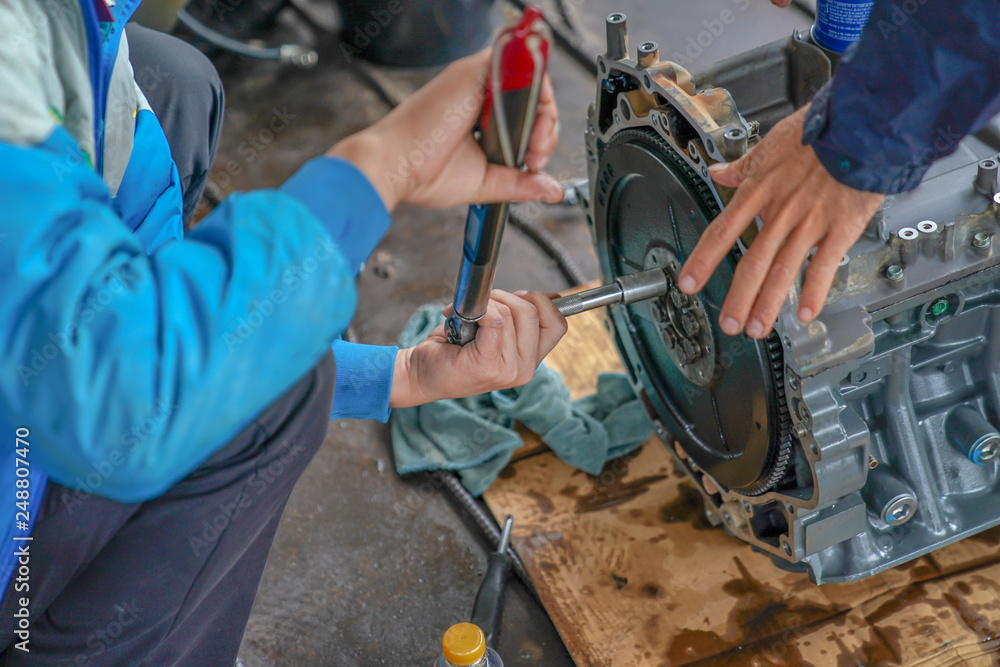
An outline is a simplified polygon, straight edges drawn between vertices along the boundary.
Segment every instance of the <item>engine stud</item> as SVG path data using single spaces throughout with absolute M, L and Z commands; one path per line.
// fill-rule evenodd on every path
M 996 459 L 1000 452 L 1000 434 L 993 425 L 988 422 L 978 410 L 968 405 L 959 405 L 949 414 L 945 424 L 945 430 L 952 445 L 972 462 L 978 465 L 984 465 Z
M 646 68 L 655 65 L 659 59 L 659 54 L 657 42 L 648 41 L 640 44 L 637 49 L 638 55 L 637 60 L 640 68 Z
M 885 272 L 886 279 L 892 282 L 898 282 L 902 280 L 904 276 L 904 272 L 901 266 L 893 264 L 886 267 Z
M 869 470 L 867 482 L 862 491 L 862 495 L 869 508 L 880 517 L 882 521 L 891 526 L 899 526 L 910 520 L 914 515 L 918 507 L 918 502 L 914 493 L 908 485 L 895 474 L 882 466 Z

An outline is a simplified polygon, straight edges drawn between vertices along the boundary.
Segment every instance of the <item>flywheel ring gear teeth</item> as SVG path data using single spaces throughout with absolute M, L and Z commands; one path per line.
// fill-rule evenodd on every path
M 761 474 L 755 482 L 744 488 L 724 487 L 746 496 L 759 496 L 771 490 L 785 478 L 791 460 L 792 446 L 792 422 L 785 393 L 784 373 L 785 369 L 783 349 L 778 333 L 772 331 L 763 341 L 766 351 L 768 368 L 773 382 L 777 412 L 777 435 Z M 681 181 L 689 187 L 705 210 L 711 214 L 709 222 L 721 213 L 721 207 L 712 188 L 698 172 L 662 137 L 654 129 L 636 128 L 626 128 L 616 133 L 599 151 L 599 162 L 607 150 L 631 141 L 651 141 L 675 169 L 675 173 Z M 735 246 L 731 253 L 737 261 L 742 254 Z

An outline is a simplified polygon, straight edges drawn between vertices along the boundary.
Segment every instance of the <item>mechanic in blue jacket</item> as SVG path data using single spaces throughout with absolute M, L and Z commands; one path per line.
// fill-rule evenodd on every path
M 355 310 L 355 274 L 389 226 L 389 212 L 401 201 L 439 208 L 476 201 L 562 199 L 558 182 L 539 171 L 556 144 L 556 113 L 551 87 L 545 85 L 525 172 L 489 165 L 470 134 L 480 106 L 487 53 L 459 61 L 381 121 L 309 162 L 278 189 L 233 195 L 185 235 L 182 230 L 204 184 L 222 112 L 221 86 L 205 58 L 177 40 L 125 25 L 139 0 L 3 0 L 0 14 L 0 260 L 3 298 L 0 302 L 0 502 L 5 503 L 0 538 L 0 627 L 4 664 L 233 665 L 281 512 L 297 478 L 322 442 L 331 416 L 386 419 L 389 409 L 524 384 L 565 331 L 565 321 L 544 295 L 495 293 L 475 343 L 459 349 L 438 335 L 407 351 L 337 342 Z
M 730 336 L 743 332 L 755 339 L 768 335 L 811 248 L 818 247 L 808 266 L 797 313 L 799 321 L 810 322 L 821 312 L 841 258 L 857 240 L 886 195 L 914 189 L 933 162 L 953 152 L 962 138 L 984 127 L 1000 110 L 1000 8 L 995 1 L 876 0 L 861 38 L 844 55 L 833 78 L 811 103 L 775 126 L 751 152 L 735 162 L 712 166 L 712 180 L 738 190 L 728 206 L 710 225 L 683 267 L 678 287 L 692 295 L 700 289 L 757 214 L 764 225 L 739 263 L 719 318 L 720 328 Z M 792 0 L 772 0 L 775 5 L 787 6 Z

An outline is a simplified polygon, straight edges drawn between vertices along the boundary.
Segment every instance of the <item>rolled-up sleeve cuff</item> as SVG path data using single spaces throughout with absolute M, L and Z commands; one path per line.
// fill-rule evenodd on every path
M 307 162 L 278 190 L 294 197 L 304 204 L 327 229 L 333 240 L 356 274 L 389 228 L 390 215 L 374 187 L 361 171 L 348 161 L 338 158 L 320 157 Z
M 353 418 L 358 419 L 374 419 L 384 423 L 388 420 L 390 412 L 389 404 L 396 356 L 399 347 L 366 345 L 337 340 L 333 345 L 336 367 L 335 391 L 331 419 Z

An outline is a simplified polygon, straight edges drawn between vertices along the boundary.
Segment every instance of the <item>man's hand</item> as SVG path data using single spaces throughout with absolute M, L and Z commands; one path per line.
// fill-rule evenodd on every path
M 700 290 L 746 228 L 760 215 L 764 224 L 745 255 L 739 260 L 730 290 L 719 316 L 720 329 L 730 336 L 745 330 L 751 338 L 763 338 L 770 332 L 782 306 L 812 247 L 817 249 L 808 267 L 797 316 L 801 322 L 809 322 L 821 311 L 841 259 L 860 236 L 885 195 L 855 190 L 836 181 L 819 161 L 811 146 L 801 144 L 805 107 L 777 124 L 755 148 L 735 162 L 711 167 L 712 180 L 724 186 L 738 188 L 730 203 L 704 232 L 679 276 L 679 288 L 690 295 Z
M 523 385 L 531 380 L 538 366 L 567 330 L 567 323 L 548 297 L 538 292 L 520 292 L 513 294 L 494 289 L 487 312 L 480 321 L 476 339 L 464 347 L 447 343 L 443 325 L 417 346 L 398 351 L 390 401 L 390 407 L 409 407 L 447 398 L 459 398 Z
M 540 173 L 556 145 L 558 137 L 558 117 L 554 94 L 547 75 L 541 88 L 536 119 L 525 160 L 528 172 L 487 163 L 483 152 L 472 136 L 472 130 L 481 112 L 491 51 L 487 49 L 469 57 L 456 61 L 376 124 L 338 143 L 326 154 L 345 158 L 360 168 L 373 184 L 390 211 L 401 201 L 437 208 L 473 203 L 539 200 L 554 204 L 562 200 L 561 184 L 548 174 Z

